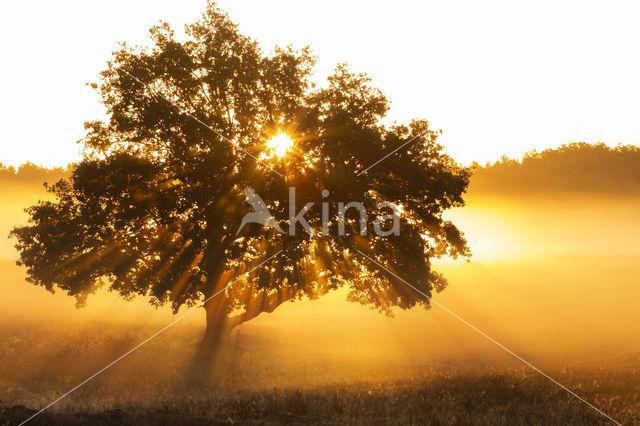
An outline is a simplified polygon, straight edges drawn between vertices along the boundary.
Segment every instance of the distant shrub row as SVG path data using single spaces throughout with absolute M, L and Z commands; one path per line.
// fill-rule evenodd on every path
M 474 173 L 470 183 L 473 192 L 553 191 L 604 192 L 619 193 L 640 192 L 640 147 L 628 145 L 611 148 L 604 144 L 572 143 L 556 149 L 549 149 L 539 152 L 534 151 L 526 154 L 520 161 L 503 157 L 500 161 L 482 166 L 474 164 Z
M 6 167 L 0 163 L 0 182 L 9 183 L 42 184 L 43 182 L 54 183 L 60 179 L 68 176 L 71 170 L 69 167 L 65 168 L 55 168 L 51 169 L 39 166 L 28 162 L 16 168 L 12 166 Z

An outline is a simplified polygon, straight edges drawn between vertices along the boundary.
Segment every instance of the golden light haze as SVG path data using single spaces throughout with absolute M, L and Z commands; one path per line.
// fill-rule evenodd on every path
M 640 424 L 640 80 L 640 3 L 626 0 L 513 2 L 509 0 L 426 2 L 334 1 L 311 3 L 277 0 L 269 2 L 213 0 L 80 2 L 38 0 L 0 5 L 0 41 L 4 60 L 0 72 L 0 270 L 0 424 L 23 424 L 36 416 L 44 423 L 127 423 L 565 424 Z M 109 120 L 92 85 L 106 68 L 101 94 L 113 116 L 108 127 L 95 120 Z M 151 26 L 157 41 L 152 54 L 124 46 L 148 46 Z M 310 94 L 308 68 L 314 61 L 306 45 L 318 59 Z M 185 25 L 196 22 L 207 11 L 186 44 Z M 169 112 L 177 105 L 188 105 L 190 118 Z M 360 211 L 343 221 L 344 202 Z M 400 217 L 382 216 L 391 205 Z M 312 205 L 320 216 L 303 218 Z M 279 228 L 289 212 L 288 233 Z
M 610 358 L 640 351 L 637 301 L 640 296 L 638 281 L 640 274 L 640 228 L 636 225 L 640 212 L 640 200 L 635 196 L 609 195 L 585 193 L 541 193 L 506 197 L 477 190 L 472 183 L 467 206 L 450 214 L 466 233 L 474 255 L 470 263 L 445 259 L 436 262 L 435 269 L 446 276 L 450 284 L 443 292 L 434 296 L 437 301 L 510 348 L 530 359 L 558 364 L 602 357 Z M 281 363 L 298 371 L 305 368 L 305 359 L 329 363 L 342 374 L 355 374 L 353 367 L 376 369 L 380 363 L 399 366 L 414 363 L 513 363 L 513 358 L 435 305 L 429 313 L 419 309 L 396 311 L 395 317 L 388 317 L 355 303 L 347 303 L 345 291 L 337 291 L 315 301 L 302 300 L 284 304 L 271 314 L 262 314 L 237 330 L 253 347 L 276 352 Z M 53 295 L 24 281 L 24 270 L 13 265 L 16 254 L 9 239 L 0 245 L 0 271 L 3 277 L 3 294 L 0 310 L 12 323 L 47 324 L 51 333 L 59 332 L 68 335 L 90 333 L 97 327 L 112 333 L 151 333 L 175 319 L 168 306 L 155 310 L 143 297 L 127 302 L 115 294 L 102 290 L 89 297 L 87 307 L 77 310 L 75 300 L 59 291 Z M 0 189 L 2 213 L 0 233 L 7 234 L 10 228 L 27 220 L 21 208 L 46 196 L 35 180 L 30 183 L 3 185 Z M 157 344 L 192 348 L 204 326 L 204 311 L 200 309 L 175 327 L 174 337 Z
M 338 62 L 348 61 L 354 71 L 367 72 L 392 102 L 391 120 L 405 121 L 413 117 L 423 117 L 445 132 L 440 140 L 457 160 L 463 162 L 495 160 L 504 154 L 516 157 L 531 149 L 555 146 L 572 141 L 603 141 L 610 144 L 639 143 L 640 52 L 640 4 L 632 1 L 587 2 L 579 1 L 544 1 L 525 4 L 506 1 L 402 2 L 324 2 L 316 4 L 287 1 L 264 2 L 223 0 L 218 3 L 239 25 L 241 31 L 257 39 L 267 51 L 278 45 L 310 46 L 318 56 L 317 79 L 320 83 Z M 180 33 L 184 24 L 196 20 L 205 6 L 204 0 L 182 1 L 115 1 L 107 3 L 65 2 L 8 2 L 1 5 L 0 40 L 5 61 L 0 69 L 1 117 L 0 161 L 10 166 L 30 161 L 47 166 L 64 165 L 79 158 L 76 141 L 84 135 L 83 121 L 104 117 L 97 95 L 82 83 L 95 80 L 118 43 L 147 44 L 147 29 L 164 18 Z

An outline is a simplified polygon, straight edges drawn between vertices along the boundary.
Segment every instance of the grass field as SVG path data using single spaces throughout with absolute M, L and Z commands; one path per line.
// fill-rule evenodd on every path
M 491 371 L 431 373 L 409 379 L 335 384 L 308 388 L 276 387 L 259 391 L 211 387 L 197 390 L 167 386 L 159 396 L 146 403 L 117 403 L 111 390 L 94 386 L 96 400 L 105 397 L 114 402 L 66 404 L 64 409 L 52 409 L 33 420 L 33 424 L 144 424 L 253 423 L 266 424 L 281 423 L 304 424 L 473 424 L 508 425 L 516 424 L 565 425 L 612 424 L 599 414 L 536 374 L 517 369 Z M 637 371 L 622 368 L 614 370 L 553 372 L 556 376 L 623 424 L 637 424 L 640 420 L 640 403 Z M 2 407 L 0 415 L 5 424 L 18 424 L 36 411 L 22 406 Z M 174 390 L 173 396 L 167 394 L 170 389 Z M 146 393 L 152 390 L 137 389 Z
M 358 354 L 347 360 L 343 354 L 332 356 L 329 352 L 312 357 L 293 344 L 284 352 L 267 340 L 248 336 L 236 338 L 227 352 L 212 380 L 207 384 L 191 385 L 184 380 L 198 337 L 198 328 L 183 327 L 168 332 L 87 384 L 33 420 L 32 424 L 335 424 L 475 424 L 508 425 L 516 424 L 565 425 L 611 424 L 607 419 L 540 375 L 514 361 L 465 363 L 389 361 Z M 143 330 L 140 335 L 120 332 L 99 323 L 80 331 L 55 332 L 43 325 L 35 326 L 11 320 L 2 332 L 0 355 L 0 424 L 18 424 L 135 344 L 149 330 Z M 640 424 L 640 356 L 627 356 L 614 359 L 575 363 L 571 366 L 543 365 L 552 376 L 623 424 Z

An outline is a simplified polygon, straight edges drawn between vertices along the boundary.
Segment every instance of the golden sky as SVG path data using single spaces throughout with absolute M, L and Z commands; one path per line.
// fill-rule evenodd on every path
M 402 121 L 422 116 L 444 131 L 441 141 L 459 162 L 496 160 L 501 155 L 518 156 L 533 148 L 541 149 L 575 141 L 640 144 L 640 25 L 640 3 L 631 1 L 561 1 L 513 2 L 509 1 L 393 2 L 362 2 L 328 1 L 312 3 L 289 1 L 222 1 L 218 4 L 229 12 L 242 31 L 259 40 L 267 51 L 277 44 L 310 45 L 320 59 L 316 75 L 320 80 L 339 62 L 347 61 L 354 71 L 366 71 L 392 102 L 391 119 Z M 4 2 L 0 8 L 0 40 L 3 60 L 0 69 L 0 163 L 16 165 L 28 161 L 49 166 L 63 165 L 78 158 L 77 140 L 83 135 L 83 121 L 102 117 L 103 111 L 96 95 L 83 83 L 94 80 L 118 42 L 145 43 L 148 28 L 163 19 L 178 29 L 197 18 L 204 8 L 205 0 L 164 1 L 114 1 L 106 2 L 59 1 Z

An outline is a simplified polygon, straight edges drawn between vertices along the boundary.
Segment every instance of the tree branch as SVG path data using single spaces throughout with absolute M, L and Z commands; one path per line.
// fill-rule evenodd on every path
M 282 298 L 279 292 L 268 295 L 261 291 L 259 294 L 251 298 L 249 302 L 246 305 L 245 312 L 242 313 L 229 318 L 228 319 L 229 326 L 233 328 L 258 316 L 262 313 L 271 313 L 284 302 L 289 299 Z

